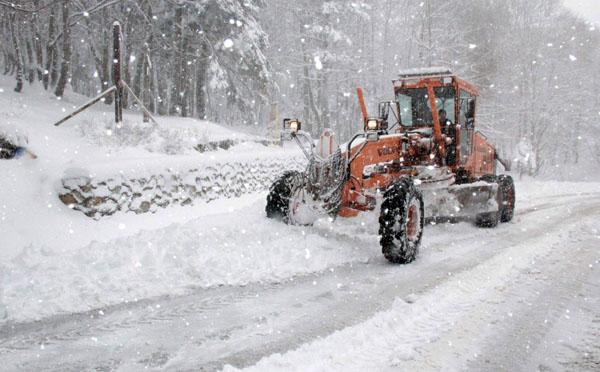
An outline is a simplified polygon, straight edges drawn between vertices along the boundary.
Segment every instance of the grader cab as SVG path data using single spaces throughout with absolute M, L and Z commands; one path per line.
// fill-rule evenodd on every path
M 509 175 L 496 176 L 497 161 L 502 162 L 483 134 L 475 131 L 478 89 L 444 69 L 429 68 L 403 71 L 394 82 L 394 100 L 380 103 L 377 117 L 369 117 L 362 96 L 362 90 L 358 90 L 359 101 L 363 115 L 363 129 L 347 142 L 326 155 L 314 149 L 314 141 L 299 139 L 310 136 L 302 132 L 300 121 L 287 119 L 284 123 L 284 131 L 301 146 L 309 161 L 306 172 L 287 172 L 272 185 L 267 200 L 266 213 L 269 218 L 281 218 L 285 223 L 309 225 L 323 215 L 353 217 L 362 212 L 378 211 L 380 242 L 384 256 L 393 263 L 408 263 L 416 258 L 426 220 L 471 218 L 480 227 L 494 227 L 500 222 L 510 222 L 514 212 L 515 196 L 514 183 Z M 323 137 L 318 147 L 322 148 L 324 139 L 331 141 L 330 133 Z

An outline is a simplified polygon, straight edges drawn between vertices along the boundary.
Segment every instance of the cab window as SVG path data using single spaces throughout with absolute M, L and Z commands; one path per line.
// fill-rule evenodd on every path
M 429 97 L 426 88 L 412 88 L 399 90 L 396 97 L 400 110 L 400 117 L 401 125 L 407 127 L 415 127 L 428 125 L 432 125 L 432 113 L 429 104 Z

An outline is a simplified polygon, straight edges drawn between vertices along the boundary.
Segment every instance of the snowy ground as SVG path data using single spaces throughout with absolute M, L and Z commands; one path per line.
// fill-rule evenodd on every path
M 420 255 L 412 265 L 389 265 L 379 251 L 376 213 L 352 219 L 320 220 L 314 227 L 296 227 L 265 219 L 265 193 L 185 207 L 170 207 L 153 214 L 121 214 L 95 221 L 63 206 L 56 197 L 55 184 L 64 172 L 81 166 L 98 175 L 120 168 L 131 171 L 153 171 L 159 166 L 184 166 L 212 158 L 227 159 L 280 151 L 254 144 L 240 145 L 234 150 L 199 155 L 188 141 L 200 123 L 216 139 L 234 136 L 251 141 L 255 138 L 209 123 L 162 119 L 171 126 L 152 130 L 143 143 L 135 142 L 136 124 L 116 138 L 86 120 L 96 120 L 100 110 L 58 130 L 49 126 L 65 103 L 32 93 L 24 98 L 5 89 L 0 92 L 0 115 L 2 124 L 27 135 L 31 149 L 41 157 L 1 162 L 0 190 L 0 362 L 4 370 L 235 370 L 411 370 L 599 370 L 600 357 L 600 182 L 574 183 L 526 180 L 517 184 L 517 211 L 514 221 L 494 229 L 478 229 L 468 222 L 427 226 Z M 170 153 L 171 144 L 184 151 Z
M 4 297 L 10 312 L 18 310 L 13 320 L 57 314 L 37 322 L 7 323 L 1 331 L 0 359 L 9 370 L 27 369 L 74 370 L 85 368 L 132 370 L 144 369 L 189 370 L 255 366 L 254 370 L 420 370 L 424 369 L 527 370 L 595 369 L 600 361 L 598 317 L 600 276 L 600 184 L 534 183 L 519 183 L 518 211 L 514 222 L 489 230 L 478 229 L 467 223 L 427 226 L 421 254 L 415 263 L 404 266 L 388 265 L 380 254 L 372 215 L 356 220 L 322 221 L 313 228 L 289 227 L 263 218 L 264 194 L 240 200 L 239 209 L 209 213 L 204 216 L 101 243 L 93 243 L 57 256 L 34 250 L 10 269 Z M 68 312 L 96 309 L 73 315 Z

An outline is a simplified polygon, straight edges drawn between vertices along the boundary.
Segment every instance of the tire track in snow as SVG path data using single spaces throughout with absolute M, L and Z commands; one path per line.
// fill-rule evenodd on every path
M 268 370 L 274 368 L 282 370 L 366 370 L 399 369 L 403 370 L 444 369 L 452 370 L 465 368 L 462 363 L 471 356 L 468 352 L 472 350 L 472 339 L 484 332 L 489 309 L 497 304 L 482 305 L 492 292 L 509 285 L 512 280 L 522 275 L 522 271 L 531 267 L 533 260 L 538 259 L 543 262 L 548 254 L 554 259 L 574 254 L 565 243 L 570 242 L 568 237 L 538 231 L 537 240 L 525 239 L 509 246 L 471 268 L 456 274 L 454 279 L 445 282 L 411 306 L 401 301 L 392 306 L 392 310 L 377 314 L 366 322 L 335 333 L 325 339 L 316 341 L 282 355 L 271 355 L 249 370 Z M 598 217 L 598 203 L 579 209 L 573 216 L 579 221 Z M 516 356 L 516 361 L 520 361 L 519 354 L 509 348 L 504 355 L 508 358 Z M 456 334 L 466 329 L 466 337 L 457 340 Z M 563 231 L 572 230 L 575 223 L 563 226 Z M 580 264 L 590 258 L 589 254 L 580 256 Z M 568 274 L 569 268 L 564 269 L 558 264 L 559 271 Z M 490 368 L 490 370 L 503 369 L 501 365 Z M 506 370 L 516 370 L 509 364 Z M 497 349 L 501 344 L 491 344 Z M 521 300 L 518 295 L 512 299 Z M 560 279 L 552 284 L 560 284 Z M 550 226 L 538 226 L 543 229 Z
M 186 297 L 193 293 L 180 296 L 172 296 L 168 295 L 147 299 L 126 302 L 110 306 L 103 307 L 85 312 L 59 315 L 50 317 L 41 321 L 18 323 L 8 323 L 0 327 L 0 335 L 11 337 L 42 327 L 46 324 L 56 324 L 67 323 L 77 320 L 93 319 L 100 316 L 100 312 L 108 315 L 114 312 L 121 312 L 131 309 L 147 308 L 152 309 L 152 305 L 167 301 L 172 301 L 182 297 Z M 209 310 L 231 302 L 235 299 L 249 296 L 256 291 L 272 289 L 282 283 L 286 283 L 289 279 L 282 281 L 269 281 L 263 284 L 251 284 L 248 288 L 257 287 L 253 289 L 243 290 L 215 288 L 197 288 L 194 292 L 203 293 L 208 292 L 208 299 L 200 301 L 192 305 L 184 303 L 183 310 L 173 312 L 177 315 L 183 315 L 203 310 Z M 368 235 L 368 229 L 361 223 L 354 223 L 350 218 L 337 225 L 322 225 L 310 230 L 326 238 L 352 245 L 374 243 L 378 244 L 378 239 L 376 235 L 370 234 L 370 242 L 363 238 L 358 240 L 350 234 L 351 230 L 357 227 L 361 229 L 364 235 Z M 559 203 L 550 202 L 532 206 L 516 211 L 516 217 L 524 216 L 533 213 L 561 207 L 572 203 L 571 199 L 580 197 L 580 194 L 563 195 L 559 199 L 570 199 Z M 446 233 L 454 228 L 462 231 L 459 237 L 452 236 L 452 242 L 459 247 L 463 243 L 472 241 L 481 234 L 481 230 L 475 229 L 468 231 L 451 224 L 438 224 L 438 228 L 444 229 Z M 426 249 L 431 246 L 446 243 L 448 237 L 444 234 L 424 234 L 424 245 Z M 378 253 L 370 257 L 370 264 L 377 264 L 386 265 L 386 261 L 382 259 Z M 485 233 L 489 236 L 497 237 L 506 233 L 497 229 L 486 229 Z M 137 321 L 151 321 L 150 315 L 142 315 Z M 223 296 L 216 298 L 210 295 L 215 291 L 223 291 Z M 163 312 L 159 306 L 158 310 L 151 310 L 149 314 L 159 314 Z M 319 273 L 327 275 L 329 268 Z M 337 228 L 341 228 L 346 231 L 338 232 Z M 341 266 L 348 267 L 348 263 Z M 600 195 L 599 192 L 592 195 Z M 307 275 L 313 277 L 313 273 Z M 244 288 L 245 286 L 233 288 Z M 428 231 L 433 227 L 429 226 Z M 304 275 L 299 275 L 298 279 Z
M 159 324 L 157 334 L 171 329 L 165 323 L 184 322 L 207 314 L 227 319 L 226 308 L 235 307 L 228 325 L 216 323 L 212 329 L 200 324 L 199 328 L 204 327 L 189 348 L 215 358 L 204 360 L 209 370 L 230 362 L 246 365 L 271 352 L 284 351 L 294 346 L 363 320 L 390 305 L 394 297 L 407 295 L 413 292 L 424 292 L 446 280 L 449 272 L 467 270 L 489 257 L 502 251 L 506 246 L 490 250 L 480 250 L 478 243 L 463 247 L 453 246 L 454 255 L 447 257 L 447 249 L 432 243 L 422 258 L 413 266 L 399 267 L 386 264 L 383 259 L 366 264 L 346 266 L 318 274 L 299 277 L 282 283 L 258 284 L 241 287 L 228 287 L 201 290 L 183 297 L 165 297 L 106 309 L 104 316 L 99 316 L 97 311 L 71 316 L 23 325 L 14 325 L 9 335 L 1 333 L 3 340 L 0 347 L 3 356 L 12 355 L 11 360 L 18 363 L 18 350 L 39 352 L 41 342 L 47 342 L 45 349 L 60 349 L 66 346 L 60 339 L 72 340 L 69 347 L 75 359 L 88 360 L 98 357 L 88 353 L 102 346 L 86 345 L 90 350 L 78 350 L 80 340 L 98 336 L 131 334 L 147 325 Z M 284 309 L 292 304 L 314 302 L 315 310 L 308 313 L 323 314 L 338 308 L 341 302 L 347 302 L 338 319 L 316 319 L 304 329 L 296 326 L 307 321 L 305 307 L 288 320 L 281 320 L 282 314 L 272 315 L 268 304 L 257 306 L 255 298 L 259 295 L 267 299 L 276 299 L 289 290 L 291 301 L 281 301 Z M 248 329 L 265 322 L 273 322 L 281 328 L 297 327 L 299 331 L 294 334 L 285 334 L 264 345 L 264 335 Z M 511 224 L 497 230 L 467 230 L 468 239 L 478 236 L 487 238 L 486 245 L 492 245 L 504 240 L 506 234 L 514 229 L 517 224 Z M 541 234 L 550 229 L 560 227 L 561 220 L 542 220 L 536 231 L 516 232 L 514 237 L 508 239 L 508 245 L 534 234 Z M 204 351 L 237 338 L 244 339 L 230 350 L 208 353 Z M 570 200 L 563 203 L 516 214 L 521 217 L 574 203 Z M 177 347 L 191 341 L 180 338 L 166 349 L 172 359 L 178 354 Z M 450 229 L 450 233 L 466 229 L 462 226 L 436 226 L 435 231 Z M 114 351 L 122 358 L 131 358 L 130 354 Z M 59 370 L 69 364 L 64 361 L 55 365 Z M 313 286 L 312 281 L 318 281 L 322 289 Z M 589 206 L 590 200 L 579 202 Z M 249 313 L 239 317 L 239 311 Z M 345 284 L 340 288 L 336 287 L 339 282 Z M 48 366 L 53 366 L 49 355 Z M 573 207 L 577 209 L 582 207 L 576 203 Z M 94 361 L 103 365 L 102 359 Z M 399 286 L 390 285 L 394 280 Z M 432 252 L 435 247 L 440 252 Z

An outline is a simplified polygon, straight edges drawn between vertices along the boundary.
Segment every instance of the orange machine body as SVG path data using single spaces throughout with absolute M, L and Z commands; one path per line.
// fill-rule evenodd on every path
M 364 137 L 361 142 L 352 145 L 348 158 L 352 158 L 359 150 L 360 152 L 349 166 L 350 176 L 343 189 L 342 205 L 338 214 L 343 217 L 352 217 L 363 211 L 374 209 L 377 194 L 401 177 L 416 176 L 423 167 L 434 167 L 445 170 L 450 179 L 460 173 L 462 177 L 472 180 L 487 174 L 495 174 L 495 150 L 482 134 L 475 131 L 475 102 L 479 89 L 455 76 L 440 76 L 438 77 L 410 78 L 394 81 L 395 92 L 417 88 L 426 88 L 433 122 L 426 125 L 406 127 L 399 125 L 394 133 L 381 132 L 377 139 L 370 141 Z M 451 87 L 455 88 L 454 117 L 454 137 L 449 144 L 441 126 L 436 105 L 435 87 Z M 454 160 L 448 164 L 446 155 L 454 147 Z M 464 112 L 466 104 L 470 105 L 471 112 L 468 120 Z M 432 135 L 426 136 L 419 134 L 419 130 L 429 130 Z M 359 99 L 364 112 L 364 104 L 360 90 Z M 401 108 L 397 107 L 399 113 Z

